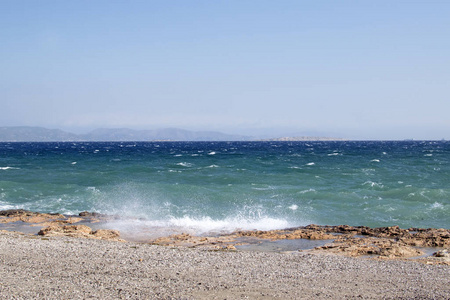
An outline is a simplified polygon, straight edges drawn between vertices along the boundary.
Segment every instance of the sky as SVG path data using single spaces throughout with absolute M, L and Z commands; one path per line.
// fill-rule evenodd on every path
M 0 126 L 39 126 L 83 133 L 95 128 L 117 128 L 150 129 L 174 127 L 192 130 L 213 130 L 233 134 L 286 136 L 291 135 L 315 135 L 359 139 L 450 139 L 450 1 L 379 0 L 375 1 L 301 1 L 232 0 L 228 1 L 116 1 L 84 0 L 70 1 L 0 0 Z

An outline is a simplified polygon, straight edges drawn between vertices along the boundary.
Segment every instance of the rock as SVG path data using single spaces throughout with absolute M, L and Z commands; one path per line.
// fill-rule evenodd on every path
M 85 225 L 66 225 L 62 226 L 56 225 L 52 225 L 47 227 L 40 230 L 38 235 L 49 236 L 64 236 L 77 237 L 88 238 L 109 240 L 124 241 L 119 238 L 120 236 L 120 232 L 116 230 L 101 229 L 94 231 L 89 227 Z
M 120 237 L 120 232 L 116 230 L 100 229 L 92 232 L 90 233 L 93 235 L 101 239 L 106 239 L 110 240 L 111 239 L 115 239 Z
M 50 221 L 50 220 L 65 219 L 65 216 L 60 214 L 51 214 L 35 212 L 25 210 L 21 209 L 15 209 L 9 210 L 0 211 L 0 223 L 9 223 L 16 222 L 20 221 L 28 223 L 40 223 Z
M 423 252 L 410 246 L 391 239 L 374 237 L 357 238 L 344 236 L 336 239 L 333 243 L 320 247 L 316 248 L 316 250 L 325 250 L 332 253 L 341 254 L 354 257 L 369 255 L 375 255 L 381 258 L 405 258 L 419 256 L 423 254 Z
M 237 231 L 230 235 L 237 237 L 253 237 L 257 238 L 274 240 L 289 239 L 312 239 L 316 240 L 327 239 L 333 239 L 334 236 L 325 232 L 322 228 L 312 228 L 310 224 L 310 227 L 306 228 L 296 228 L 284 230 L 277 230 L 263 231 L 259 230 L 255 231 Z
M 433 254 L 434 257 L 441 257 L 450 258 L 450 250 L 448 249 L 443 249 L 445 250 L 441 250 L 434 253 Z
M 69 235 L 73 234 L 78 235 L 78 234 L 85 235 L 89 234 L 92 232 L 91 228 L 85 225 L 66 225 L 62 226 L 56 225 L 52 225 L 40 230 L 37 235 L 45 235 L 43 236 L 52 235 Z

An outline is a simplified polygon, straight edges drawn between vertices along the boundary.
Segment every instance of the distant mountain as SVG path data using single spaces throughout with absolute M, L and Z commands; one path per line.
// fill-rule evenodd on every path
M 265 139 L 259 141 L 337 141 L 346 140 L 341 138 L 326 137 L 322 137 L 304 136 L 300 136 L 296 137 L 283 137 L 279 138 Z
M 75 134 L 56 129 L 48 129 L 40 127 L 0 127 L 0 141 L 7 142 L 23 141 L 24 142 L 35 142 L 40 141 L 44 142 L 57 141 L 153 141 L 157 140 L 178 141 L 232 141 L 251 140 L 251 137 L 235 135 L 230 135 L 219 132 L 201 131 L 197 132 L 173 128 L 160 129 L 154 130 L 134 130 L 125 128 L 113 129 L 96 129 L 87 134 Z
M 44 142 L 55 141 L 76 141 L 81 139 L 78 136 L 78 135 L 66 132 L 56 129 L 49 129 L 38 127 L 18 126 L 20 127 L 0 127 L 0 141 L 9 141 L 7 142 L 24 141 L 35 142 L 40 141 Z
M 199 131 L 191 131 L 174 128 L 170 128 L 151 130 L 135 130 L 124 128 L 120 128 L 118 129 L 97 129 L 85 135 L 80 135 L 83 140 L 96 141 L 152 141 L 159 140 L 182 141 L 232 141 L 247 140 L 251 139 L 250 137 L 235 135 L 230 135 L 219 132 Z

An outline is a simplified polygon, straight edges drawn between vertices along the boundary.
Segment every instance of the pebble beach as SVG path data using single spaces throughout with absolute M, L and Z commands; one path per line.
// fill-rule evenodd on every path
M 0 297 L 4 299 L 213 299 L 440 299 L 450 299 L 450 267 L 443 265 L 428 265 L 410 261 L 381 261 L 324 254 L 312 254 L 295 251 L 278 253 L 274 252 L 209 250 L 198 248 L 169 247 L 138 243 L 66 237 L 44 237 L 14 232 L 0 231 Z

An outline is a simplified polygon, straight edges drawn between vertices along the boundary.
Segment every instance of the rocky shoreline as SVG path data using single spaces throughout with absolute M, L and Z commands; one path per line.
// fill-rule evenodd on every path
M 323 245 L 305 250 L 298 250 L 304 252 L 333 254 L 354 257 L 361 257 L 382 260 L 401 260 L 415 258 L 415 261 L 430 264 L 450 265 L 450 229 L 416 228 L 402 229 L 397 226 L 376 228 L 343 225 L 337 226 L 308 225 L 303 227 L 290 228 L 282 230 L 258 231 L 239 231 L 211 236 L 197 236 L 185 233 L 171 235 L 145 240 L 148 244 L 173 247 L 201 248 L 209 250 L 223 250 L 234 251 L 241 245 L 252 243 L 256 244 L 268 241 L 305 239 L 312 240 L 324 240 L 328 242 Z M 40 227 L 38 235 L 47 237 L 60 236 L 127 242 L 120 237 L 120 231 L 111 229 L 100 229 L 94 230 L 88 225 L 113 220 L 121 217 L 89 212 L 82 212 L 77 216 L 67 216 L 60 214 L 50 214 L 20 210 L 12 210 L 0 211 L 0 225 L 21 223 L 31 227 Z M 424 254 L 424 249 L 436 250 L 430 255 Z M 13 230 L 18 227 L 12 225 L 8 230 Z
M 125 242 L 116 230 L 93 230 L 87 225 L 102 222 L 112 217 L 84 212 L 77 216 L 46 214 L 18 210 L 0 212 L 0 223 L 9 230 L 23 223 L 40 227 L 39 234 L 27 234 L 15 231 L 0 230 L 0 297 L 14 299 L 85 299 L 89 298 L 114 299 L 351 299 L 450 299 L 449 267 L 444 257 L 429 257 L 425 263 L 405 259 L 409 254 L 396 248 L 396 242 L 411 248 L 413 244 L 424 245 L 442 245 L 448 248 L 449 232 L 445 229 L 421 229 L 407 230 L 396 227 L 379 228 L 311 225 L 306 227 L 272 231 L 239 231 L 228 235 L 206 236 L 201 237 L 182 234 L 151 240 L 145 243 Z M 306 251 L 268 252 L 234 250 L 243 241 L 258 241 L 298 239 L 327 239 L 332 237 L 334 242 Z M 365 258 L 345 257 L 361 255 Z M 372 254 L 373 259 L 368 259 L 366 254 Z M 386 249 L 397 249 L 390 252 Z

